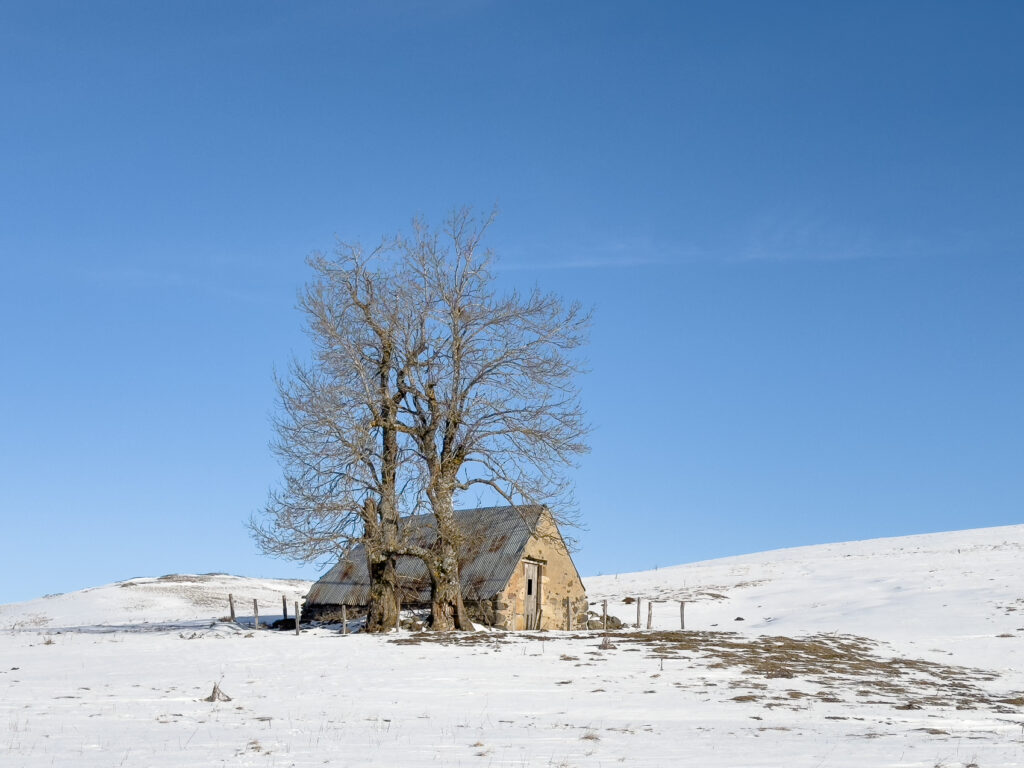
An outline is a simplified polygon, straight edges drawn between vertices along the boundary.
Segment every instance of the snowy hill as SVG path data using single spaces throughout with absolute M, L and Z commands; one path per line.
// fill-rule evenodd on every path
M 215 575 L 144 578 L 0 607 L 0 715 L 9 725 L 0 737 L 0 765 L 291 766 L 668 766 L 881 766 L 962 768 L 1024 765 L 1024 559 L 1024 526 L 999 528 L 792 549 L 585 580 L 593 607 L 608 599 L 610 613 L 635 624 L 639 597 L 643 627 L 652 600 L 653 631 L 626 628 L 609 634 L 565 632 L 347 635 L 326 627 L 293 635 L 215 621 L 227 613 L 227 594 L 234 594 L 240 619 L 249 620 L 254 597 L 264 619 L 278 617 L 283 593 L 291 604 L 309 583 Z M 679 631 L 679 600 L 686 600 L 686 632 Z M 231 700 L 209 700 L 214 681 Z
M 654 628 L 678 629 L 680 624 L 678 601 L 686 600 L 687 628 L 792 635 L 828 632 L 857 634 L 891 642 L 907 653 L 921 653 L 937 646 L 956 652 L 961 661 L 973 664 L 1020 664 L 1019 646 L 1024 640 L 1024 525 L 794 548 L 709 561 L 645 572 L 596 577 L 585 580 L 591 602 L 609 599 L 609 612 L 630 623 L 636 623 L 636 606 L 621 601 L 630 595 L 654 601 Z M 642 606 L 641 624 L 646 627 L 647 605 Z
M 172 574 L 156 578 L 134 578 L 108 585 L 12 604 L 0 605 L 0 629 L 43 629 L 51 631 L 90 627 L 94 628 L 197 623 L 208 623 L 229 613 L 229 594 L 234 596 L 237 617 L 253 617 L 252 600 L 257 599 L 261 608 L 261 620 L 281 618 L 281 595 L 287 596 L 290 613 L 294 600 L 302 600 L 309 588 L 311 582 L 298 580 L 259 579 L 221 574 L 187 575 Z

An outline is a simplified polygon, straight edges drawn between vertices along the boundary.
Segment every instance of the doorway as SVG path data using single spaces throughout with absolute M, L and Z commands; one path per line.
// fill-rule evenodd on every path
M 524 579 L 525 583 L 524 614 L 525 630 L 539 629 L 542 615 L 542 605 L 540 591 L 542 565 L 535 562 L 524 561 Z

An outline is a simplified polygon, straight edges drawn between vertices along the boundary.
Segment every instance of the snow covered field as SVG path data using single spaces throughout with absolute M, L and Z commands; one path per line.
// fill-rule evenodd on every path
M 1000 528 L 793 549 L 585 580 L 591 601 L 633 624 L 640 596 L 642 625 L 652 598 L 654 629 L 613 631 L 605 648 L 600 633 L 481 633 L 436 637 L 403 632 L 385 636 L 342 635 L 330 628 L 278 633 L 214 621 L 227 613 L 227 593 L 234 593 L 240 619 L 251 619 L 251 599 L 259 598 L 263 620 L 279 618 L 282 593 L 291 605 L 308 583 L 219 576 L 147 578 L 0 607 L 0 766 L 346 766 L 671 766 L 1024 766 L 1024 525 Z M 205 701 L 216 681 L 231 701 Z M 686 600 L 686 633 L 679 633 L 679 600 Z

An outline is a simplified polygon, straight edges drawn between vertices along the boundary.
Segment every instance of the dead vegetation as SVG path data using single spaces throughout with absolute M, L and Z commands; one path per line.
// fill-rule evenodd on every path
M 767 583 L 768 579 L 750 579 L 728 584 L 706 584 L 699 587 L 657 588 L 640 596 L 645 602 L 649 599 L 655 602 L 670 602 L 679 601 L 692 602 L 715 601 L 728 599 L 728 593 L 732 590 L 751 588 Z M 634 603 L 636 598 L 631 596 L 621 600 L 621 602 L 628 605 Z
M 830 634 L 795 638 L 769 635 L 751 637 L 729 632 L 675 631 L 621 631 L 608 634 L 616 643 L 605 651 L 617 648 L 620 652 L 644 650 L 663 667 L 666 661 L 677 660 L 711 669 L 731 669 L 739 674 L 728 684 L 731 689 L 742 689 L 731 699 L 740 702 L 761 701 L 765 707 L 807 708 L 807 702 L 873 704 L 906 711 L 927 708 L 966 710 L 983 709 L 1005 714 L 1019 714 L 1024 705 L 1024 693 L 994 694 L 982 685 L 997 680 L 998 675 L 990 671 L 911 658 L 884 655 L 875 641 L 852 635 Z M 509 642 L 553 639 L 543 633 L 418 633 L 392 639 L 394 644 L 495 645 Z M 604 641 L 597 633 L 578 633 L 559 637 L 593 646 Z M 784 690 L 772 690 L 766 680 L 792 681 Z M 574 655 L 562 653 L 561 660 L 576 659 Z
M 985 708 L 1002 713 L 1016 713 L 1024 700 L 1021 696 L 995 697 L 978 684 L 996 680 L 998 676 L 989 671 L 902 657 L 886 657 L 878 652 L 878 644 L 866 638 L 849 635 L 820 635 L 798 638 L 779 636 L 747 637 L 732 633 L 700 632 L 647 632 L 615 635 L 617 643 L 632 642 L 648 646 L 652 658 L 701 658 L 710 669 L 737 669 L 751 683 L 760 678 L 806 681 L 818 689 L 814 696 L 820 701 L 841 702 L 852 692 L 872 703 L 887 704 L 898 709 L 915 709 L 923 707 L 952 708 L 963 710 Z M 785 698 L 792 700 L 803 697 L 789 692 Z M 747 683 L 746 687 L 757 690 L 760 686 Z
M 201 699 L 206 702 L 228 702 L 232 701 L 232 697 L 231 697 L 221 690 L 219 682 L 215 682 L 211 694 L 207 697 Z
M 13 630 L 20 630 L 41 628 L 50 625 L 52 620 L 49 616 L 39 613 L 29 613 L 10 623 L 7 628 Z
M 1011 603 L 1004 605 L 996 605 L 997 610 L 1002 610 L 1005 616 L 1011 613 L 1019 611 L 1024 611 L 1024 598 L 1018 598 Z

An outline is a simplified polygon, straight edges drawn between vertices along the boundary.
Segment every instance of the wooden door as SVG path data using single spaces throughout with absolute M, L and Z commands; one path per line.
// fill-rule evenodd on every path
M 524 615 L 525 629 L 539 629 L 539 623 L 541 603 L 540 596 L 540 567 L 537 563 L 529 562 L 524 562 L 525 589 L 524 606 Z

